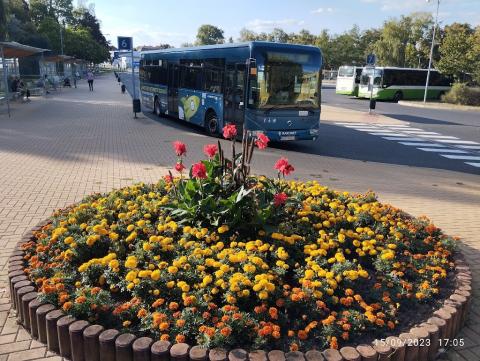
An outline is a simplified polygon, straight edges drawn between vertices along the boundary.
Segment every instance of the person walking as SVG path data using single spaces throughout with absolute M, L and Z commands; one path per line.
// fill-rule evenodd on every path
M 92 71 L 89 71 L 87 74 L 87 79 L 89 86 L 89 90 L 92 91 L 93 91 L 93 88 L 94 76 Z

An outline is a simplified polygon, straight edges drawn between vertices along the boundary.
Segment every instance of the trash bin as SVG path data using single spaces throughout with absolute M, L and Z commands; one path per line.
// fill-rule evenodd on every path
M 123 83 L 121 86 L 121 92 L 124 93 L 125 93 L 126 89 L 126 87 Z
M 376 101 L 375 99 L 371 99 L 370 101 L 369 108 L 370 110 L 374 110 L 376 107 Z
M 135 113 L 139 113 L 141 112 L 141 108 L 140 99 L 133 99 L 133 112 Z

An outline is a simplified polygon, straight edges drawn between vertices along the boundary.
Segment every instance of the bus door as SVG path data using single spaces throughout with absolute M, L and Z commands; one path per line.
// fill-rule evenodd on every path
M 178 114 L 178 94 L 179 78 L 180 74 L 179 69 L 179 65 L 173 64 L 169 64 L 168 67 L 168 111 L 170 115 L 174 115 Z
M 245 102 L 246 66 L 244 63 L 239 63 L 235 64 L 227 64 L 226 72 L 226 76 L 224 100 L 225 104 L 224 109 L 224 116 L 225 122 L 234 123 L 237 127 L 239 135 L 243 132 Z

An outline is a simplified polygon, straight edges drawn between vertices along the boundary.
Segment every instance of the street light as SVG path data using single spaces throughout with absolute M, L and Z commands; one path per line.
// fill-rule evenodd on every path
M 424 96 L 424 103 L 426 103 L 428 89 L 430 76 L 431 67 L 435 40 L 436 30 L 438 21 L 438 17 L 440 0 L 437 0 L 437 4 L 435 21 L 433 31 L 432 43 L 431 46 L 429 60 L 425 89 Z M 430 0 L 426 0 L 429 4 Z

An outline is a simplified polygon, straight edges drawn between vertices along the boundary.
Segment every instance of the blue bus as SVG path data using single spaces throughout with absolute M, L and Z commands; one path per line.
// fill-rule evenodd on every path
M 226 44 L 196 47 L 158 50 L 142 52 L 139 73 L 142 104 L 145 109 L 152 111 L 159 116 L 168 115 L 204 127 L 206 132 L 211 135 L 220 135 L 223 126 L 229 123 L 235 124 L 241 135 L 244 128 L 253 134 L 263 133 L 273 140 L 279 141 L 296 140 L 315 140 L 319 135 L 321 74 L 322 56 L 319 47 L 265 42 L 249 42 L 237 44 Z

